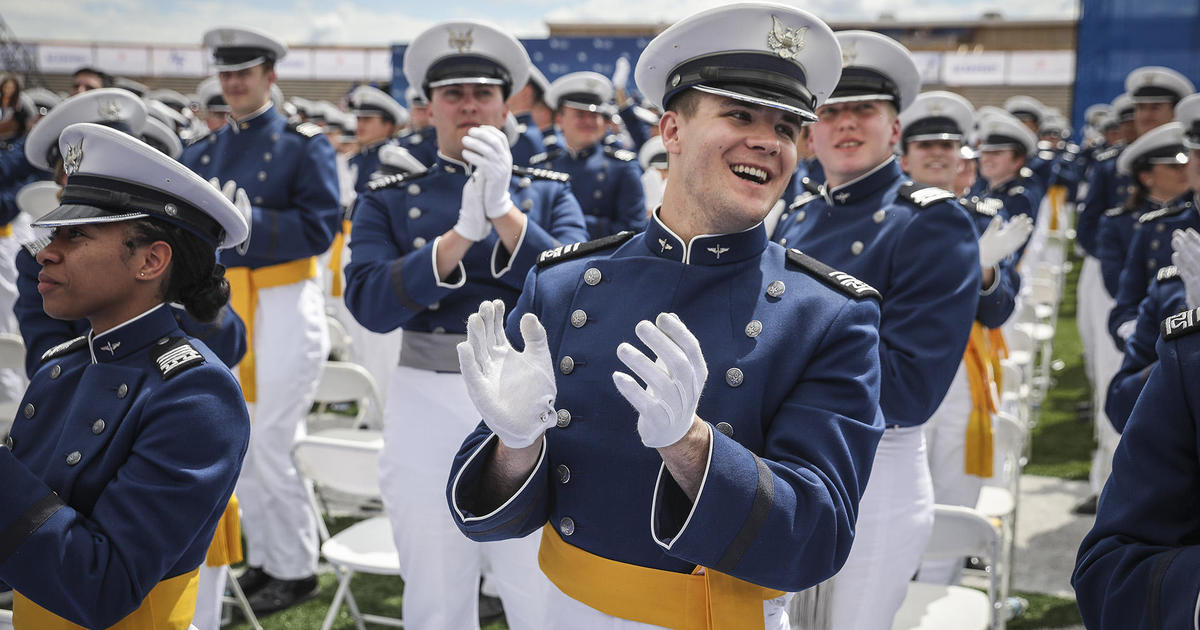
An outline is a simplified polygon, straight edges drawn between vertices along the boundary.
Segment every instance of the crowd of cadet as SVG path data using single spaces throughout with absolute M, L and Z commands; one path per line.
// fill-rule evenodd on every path
M 275 83 L 287 45 L 255 27 L 216 27 L 203 36 L 217 72 L 188 96 L 81 67 L 67 96 L 0 79 L 0 330 L 23 338 L 26 362 L 0 372 L 0 396 L 16 409 L 0 459 L 8 483 L 0 493 L 0 582 L 13 590 L 15 628 L 219 628 L 229 565 L 246 562 L 236 584 L 258 616 L 294 607 L 318 595 L 318 521 L 290 448 L 303 435 L 335 330 L 379 386 L 383 401 L 379 486 L 402 572 L 404 625 L 417 630 L 468 629 L 502 613 L 510 628 L 739 628 L 890 629 L 912 582 L 958 584 L 965 559 L 924 559 L 938 505 L 974 507 L 997 470 L 995 435 L 1007 341 L 1039 267 L 1065 263 L 1050 241 L 1073 230 L 1079 256 L 1078 313 L 1098 445 L 1091 467 L 1092 497 L 1074 509 L 1097 515 L 1072 578 L 1087 628 L 1180 628 L 1200 625 L 1200 334 L 1200 95 L 1179 71 L 1157 66 L 1134 69 L 1114 101 L 1089 107 L 1079 134 L 1062 113 L 1024 94 L 981 108 L 952 91 L 922 91 L 919 69 L 907 48 L 878 32 L 839 31 L 802 9 L 752 3 L 702 11 L 666 29 L 633 62 L 622 56 L 612 76 L 576 71 L 549 82 L 514 36 L 477 20 L 441 22 L 414 38 L 404 56 L 405 104 L 375 85 L 358 85 L 338 104 L 286 96 Z

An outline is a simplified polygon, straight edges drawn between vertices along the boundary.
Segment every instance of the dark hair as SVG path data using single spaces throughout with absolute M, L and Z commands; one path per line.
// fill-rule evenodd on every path
M 666 106 L 666 110 L 675 112 L 685 118 L 690 118 L 695 115 L 699 108 L 700 90 L 689 89 L 683 91 L 671 98 Z
M 1141 180 L 1140 175 L 1151 170 L 1147 168 L 1138 168 L 1133 170 L 1130 177 L 1133 189 L 1128 196 L 1124 204 L 1125 208 L 1131 210 L 1137 210 L 1144 204 L 1149 194 L 1149 189 Z
M 72 78 L 76 77 L 81 74 L 91 74 L 100 78 L 102 83 L 102 87 L 112 87 L 114 82 L 112 75 L 98 69 L 91 67 L 86 66 L 76 69 L 72 74 Z
M 162 241 L 172 248 L 173 255 L 162 298 L 167 302 L 177 302 L 183 305 L 191 316 L 202 322 L 210 322 L 216 319 L 222 307 L 228 303 L 230 295 L 230 285 L 224 276 L 225 267 L 217 262 L 214 248 L 199 237 L 179 226 L 162 221 L 147 219 L 139 219 L 127 223 L 126 239 L 125 244 L 132 254 L 135 248 Z

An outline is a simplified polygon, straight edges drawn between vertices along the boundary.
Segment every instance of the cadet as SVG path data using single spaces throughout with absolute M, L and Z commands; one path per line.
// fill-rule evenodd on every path
M 74 71 L 72 75 L 72 83 L 70 95 L 73 96 L 83 92 L 113 86 L 113 76 L 95 68 L 85 66 Z
M 469 541 L 456 530 L 445 507 L 444 485 L 456 449 L 479 419 L 466 396 L 454 348 L 465 337 L 467 317 L 485 300 L 499 299 L 515 305 L 526 274 L 541 251 L 587 239 L 583 216 L 562 173 L 513 166 L 508 139 L 499 129 L 508 115 L 505 98 L 526 83 L 530 61 L 524 47 L 512 36 L 479 21 L 442 22 L 420 34 L 407 49 L 403 68 L 408 81 L 428 96 L 430 119 L 436 130 L 438 159 L 427 172 L 406 176 L 390 176 L 371 183 L 356 205 L 345 299 L 350 312 L 367 329 L 381 333 L 403 328 L 399 360 L 389 382 L 380 473 L 384 504 L 392 524 L 405 582 L 404 611 L 406 626 L 415 630 L 478 627 L 477 590 L 482 562 L 490 565 L 489 579 L 498 589 L 512 629 L 542 628 L 546 583 L 536 566 L 537 535 L 520 540 L 485 544 Z
M 230 109 L 222 94 L 219 79 L 215 77 L 210 77 L 199 84 L 197 88 L 197 96 L 203 115 L 203 119 L 208 132 L 215 132 L 226 124 Z
M 638 88 L 665 111 L 659 128 L 672 165 L 663 204 L 642 234 L 625 233 L 544 253 L 503 329 L 505 305 L 486 302 L 468 321 L 468 340 L 458 348 L 468 392 L 485 420 L 461 446 L 448 487 L 450 507 L 460 528 L 475 540 L 498 540 L 543 530 L 540 565 L 554 584 L 545 628 L 628 629 L 661 626 L 677 628 L 789 628 L 785 594 L 819 582 L 836 572 L 849 550 L 858 501 L 883 423 L 878 410 L 877 293 L 863 282 L 769 241 L 761 220 L 778 200 L 795 168 L 798 130 L 837 83 L 838 46 L 829 27 L 807 12 L 777 5 L 744 4 L 701 12 L 670 26 L 645 48 L 635 72 Z
M 350 158 L 349 162 L 356 175 L 354 191 L 361 194 L 364 190 L 371 176 L 379 167 L 379 149 L 393 137 L 399 129 L 407 125 L 409 118 L 407 110 L 388 94 L 377 88 L 369 86 L 358 86 L 350 95 L 350 103 L 357 120 L 357 126 L 355 132 L 359 146 L 358 152 Z
M 239 366 L 239 378 L 254 420 L 253 435 L 238 493 L 244 517 L 249 569 L 240 580 L 256 612 L 267 613 L 316 595 L 317 527 L 303 483 L 290 460 L 290 448 L 312 403 L 320 367 L 328 351 L 324 304 L 317 278 L 317 256 L 330 248 L 340 215 L 334 150 L 315 124 L 290 124 L 271 102 L 271 88 L 276 79 L 274 63 L 286 54 L 286 46 L 268 34 L 246 28 L 218 28 L 205 33 L 204 42 L 211 48 L 225 100 L 230 108 L 230 124 L 186 148 L 182 162 L 205 178 L 217 178 L 252 218 L 252 235 L 247 243 L 222 255 L 233 290 L 233 305 L 247 326 L 248 353 Z
M 1121 438 L 1099 506 L 1094 526 L 1081 544 L 1072 581 L 1085 625 L 1095 630 L 1127 630 L 1195 627 L 1200 587 L 1196 581 L 1200 570 L 1200 506 L 1196 503 L 1200 492 L 1200 387 L 1200 315 L 1199 309 L 1173 315 L 1162 322 L 1162 340 L 1157 343 L 1158 365 L 1153 368 Z
M 947 394 L 925 426 L 934 503 L 975 507 L 984 478 L 993 476 L 991 415 L 996 409 L 996 379 L 992 371 L 995 352 L 987 330 L 1000 327 L 1012 313 L 1020 283 L 1012 256 L 1033 229 L 1028 217 L 1018 217 L 1007 223 L 998 211 L 998 205 L 964 198 L 961 202 L 971 214 L 978 234 L 982 283 L 979 302 L 967 347 Z M 918 183 L 954 191 L 956 177 L 962 166 L 961 145 L 972 126 L 973 106 L 964 98 L 951 92 L 923 92 L 901 115 L 901 168 Z M 919 577 L 921 581 L 948 584 L 957 583 L 963 559 L 922 562 Z
M 645 199 L 640 179 L 642 174 L 634 152 L 602 143 L 606 130 L 605 121 L 614 109 L 610 104 L 613 88 L 608 78 L 593 72 L 577 72 L 563 76 L 552 83 L 546 100 L 555 111 L 555 121 L 563 136 L 564 145 L 553 147 L 541 156 L 536 156 L 530 161 L 535 165 L 567 173 L 571 176 L 571 187 L 583 210 L 591 238 L 598 238 L 626 230 L 641 231 L 646 225 Z
M 513 94 L 508 100 L 507 104 L 518 124 L 526 126 L 522 133 L 529 132 L 531 136 L 544 146 L 544 135 L 541 130 L 553 127 L 553 110 L 546 104 L 545 95 L 550 85 L 543 73 L 538 69 L 536 65 L 531 63 L 529 70 L 530 77 L 525 87 Z
M 249 418 L 236 381 L 212 351 L 180 330 L 167 303 L 180 301 L 197 320 L 211 320 L 228 299 L 229 288 L 213 255 L 216 248 L 233 246 L 248 237 L 244 216 L 220 192 L 170 158 L 115 129 L 86 123 L 67 127 L 58 142 L 67 179 L 60 207 L 41 218 L 34 226 L 56 228 L 52 242 L 38 253 L 39 283 L 46 314 L 64 319 L 88 318 L 90 331 L 45 353 L 0 458 L 6 504 L 0 524 L 8 534 L 0 559 L 0 580 L 15 589 L 13 624 L 19 628 L 125 628 L 188 629 L 195 605 L 198 572 L 236 482 L 250 434 Z
M 998 114 L 984 119 L 980 131 L 979 164 L 980 177 L 986 181 L 986 189 L 979 195 L 982 200 L 996 200 L 1003 207 L 1006 217 L 1011 219 L 1019 215 L 1027 216 L 1035 225 L 1043 192 L 1026 163 L 1029 158 L 1036 150 L 1037 137 L 1014 117 Z M 1018 260 L 1023 256 L 1028 242 L 1018 252 Z
M 811 128 L 811 143 L 824 169 L 826 182 L 795 201 L 775 229 L 775 240 L 862 278 L 882 293 L 880 348 L 883 375 L 880 402 L 888 429 L 882 438 L 856 526 L 855 542 L 846 565 L 832 583 L 832 627 L 843 629 L 887 627 L 903 599 L 907 583 L 916 571 L 932 525 L 932 493 L 922 425 L 939 406 L 961 361 L 976 313 L 981 283 L 979 246 L 972 220 L 949 191 L 911 182 L 902 172 L 892 152 L 902 130 L 897 116 L 915 100 L 921 84 L 917 67 L 907 49 L 888 37 L 863 31 L 838 32 L 844 63 L 841 80 L 830 98 L 817 111 L 818 120 Z M 873 605 L 863 606 L 862 593 L 872 593 Z

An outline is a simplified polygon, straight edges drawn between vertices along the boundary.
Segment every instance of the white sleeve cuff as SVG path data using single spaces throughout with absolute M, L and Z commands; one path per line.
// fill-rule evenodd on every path
M 666 469 L 665 462 L 661 465 L 656 481 L 653 495 L 650 518 L 651 535 L 655 542 L 666 550 L 670 550 L 675 541 L 683 536 L 695 513 L 696 507 L 700 502 L 706 485 L 708 474 L 711 468 L 713 451 L 715 439 L 712 434 L 712 426 L 705 422 L 707 428 L 710 432 L 710 438 L 703 476 L 695 499 L 683 524 L 673 537 L 661 539 L 658 534 L 656 526 L 661 486 L 664 482 L 664 476 L 669 474 Z
M 982 289 L 979 294 L 982 297 L 988 296 L 995 292 L 1001 283 L 1001 271 L 998 265 L 993 265 L 991 268 L 994 273 L 993 281 L 990 287 Z
M 458 275 L 458 281 L 451 283 L 443 281 L 438 275 L 437 270 L 437 253 L 439 244 L 442 237 L 438 236 L 433 242 L 431 256 L 431 265 L 433 276 L 438 287 L 450 289 L 457 289 L 463 287 L 466 281 L 465 268 L 461 261 L 458 262 L 456 272 Z M 451 274 L 448 278 L 453 278 L 455 274 Z
M 504 268 L 497 269 L 498 259 L 504 246 L 502 240 L 498 238 L 494 247 L 491 259 L 491 270 L 494 278 L 499 278 L 509 271 L 521 248 L 527 233 L 530 219 L 527 215 L 521 215 L 526 218 L 513 251 L 509 255 Z
M 475 463 L 476 458 L 487 449 L 490 443 L 499 438 L 493 433 L 479 445 L 460 468 L 454 479 L 451 495 L 456 516 L 464 523 L 483 521 L 495 516 L 510 505 L 514 500 L 524 492 L 540 469 L 546 456 L 547 446 L 545 435 L 541 436 L 541 448 L 538 460 L 520 487 L 501 505 L 485 515 L 468 517 L 457 502 L 459 494 L 459 487 L 463 472 Z

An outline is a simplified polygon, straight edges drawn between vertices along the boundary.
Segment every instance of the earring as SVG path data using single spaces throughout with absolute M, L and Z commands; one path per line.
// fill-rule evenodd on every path
M 145 277 L 145 273 L 144 272 L 140 272 L 139 275 L 139 277 Z

